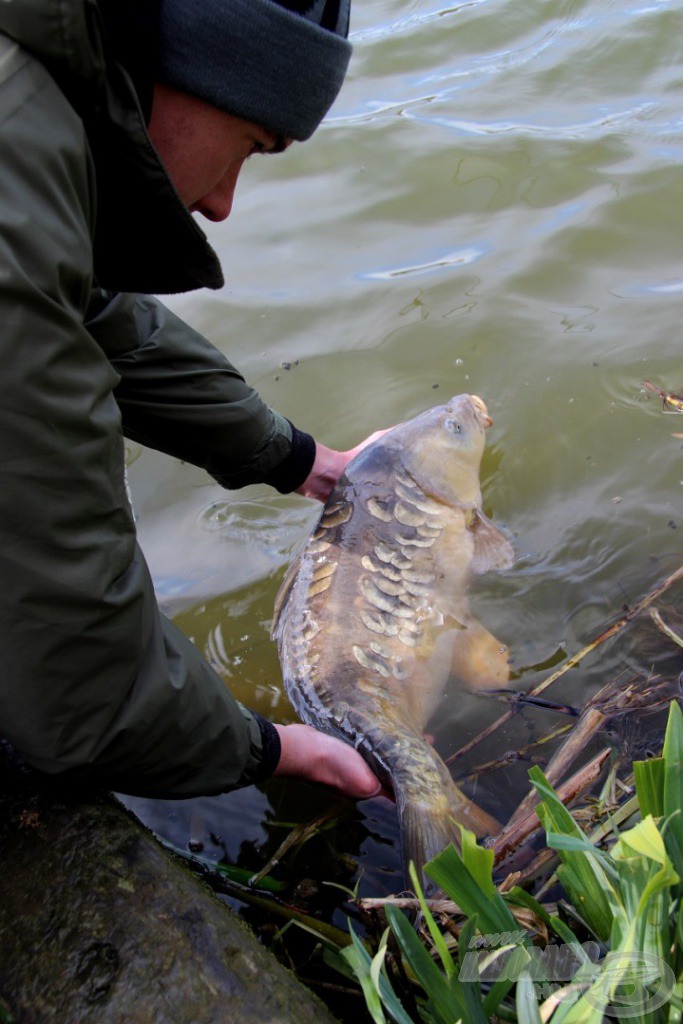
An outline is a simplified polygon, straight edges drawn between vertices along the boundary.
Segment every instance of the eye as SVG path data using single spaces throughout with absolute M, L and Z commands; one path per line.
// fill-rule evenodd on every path
M 444 423 L 445 428 L 455 435 L 461 433 L 461 425 L 452 419 L 446 419 Z

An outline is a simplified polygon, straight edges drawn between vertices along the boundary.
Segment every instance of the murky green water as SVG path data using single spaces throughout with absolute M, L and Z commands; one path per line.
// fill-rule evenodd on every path
M 445 7 L 433 0 L 365 0 L 354 8 L 352 73 L 330 118 L 312 141 L 273 159 L 254 159 L 244 173 L 234 213 L 226 224 L 209 226 L 229 282 L 223 292 L 179 296 L 171 305 L 222 348 L 273 405 L 321 440 L 339 449 L 463 390 L 481 394 L 495 419 L 482 472 L 486 511 L 512 535 L 519 561 L 510 573 L 478 579 L 473 601 L 481 621 L 512 648 L 517 686 L 526 689 L 543 676 L 537 667 L 573 653 L 681 563 L 683 419 L 663 414 L 660 402 L 641 388 L 645 378 L 669 390 L 683 385 L 680 318 L 683 295 L 683 4 L 680 0 L 556 2 L 477 0 Z M 243 700 L 278 721 L 292 721 L 267 627 L 282 571 L 318 513 L 314 504 L 257 488 L 230 495 L 193 468 L 136 449 L 130 472 L 141 534 L 162 601 Z M 216 799 L 172 804 L 135 800 L 140 816 L 181 846 L 195 837 L 213 859 L 224 854 L 255 870 L 288 833 L 277 822 L 308 821 L 330 798 L 303 785 L 280 783 Z M 300 852 L 295 872 L 349 883 L 359 862 L 365 892 L 397 886 L 396 822 L 387 801 L 347 807 L 342 822 Z M 619 640 L 565 678 L 557 700 L 580 702 L 620 669 L 642 663 L 645 656 L 635 641 Z M 480 698 L 458 697 L 440 718 L 436 741 L 446 752 L 456 749 L 503 709 Z M 481 778 L 476 797 L 499 814 L 522 796 L 526 766 Z M 467 763 L 476 765 L 556 723 L 551 713 L 526 712 Z

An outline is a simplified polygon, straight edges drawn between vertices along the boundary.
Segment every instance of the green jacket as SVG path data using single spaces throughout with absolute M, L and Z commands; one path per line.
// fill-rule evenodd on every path
M 223 283 L 217 258 L 177 196 L 148 139 L 136 91 L 95 0 L 1 0 L 0 5 L 0 349 L 3 369 L 0 419 L 0 732 L 34 766 L 50 774 L 83 778 L 124 792 L 179 797 L 223 791 L 270 775 L 280 754 L 274 727 L 239 705 L 190 642 L 159 613 L 147 567 L 138 545 L 124 481 L 124 435 L 205 468 L 227 488 L 260 481 L 291 491 L 306 478 L 314 458 L 314 442 L 263 403 L 221 353 L 149 295 Z

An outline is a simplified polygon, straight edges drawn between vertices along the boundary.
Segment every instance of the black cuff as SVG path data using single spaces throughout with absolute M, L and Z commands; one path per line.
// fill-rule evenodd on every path
M 312 436 L 301 431 L 288 421 L 292 429 L 292 439 L 290 452 L 286 459 L 272 472 L 268 476 L 264 482 L 273 487 L 281 493 L 289 493 L 295 490 L 304 483 L 313 468 L 316 452 L 316 444 Z
M 262 781 L 272 776 L 279 763 L 281 755 L 281 743 L 279 734 L 274 725 L 251 708 L 250 712 L 260 728 L 262 745 L 261 760 L 258 768 L 250 781 L 254 783 Z

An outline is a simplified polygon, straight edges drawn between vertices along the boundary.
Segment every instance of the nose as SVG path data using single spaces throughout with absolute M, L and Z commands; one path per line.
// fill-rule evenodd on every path
M 204 217 L 213 222 L 219 222 L 225 220 L 231 213 L 238 178 L 245 160 L 240 160 L 231 165 L 217 185 L 198 202 L 197 209 Z

